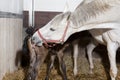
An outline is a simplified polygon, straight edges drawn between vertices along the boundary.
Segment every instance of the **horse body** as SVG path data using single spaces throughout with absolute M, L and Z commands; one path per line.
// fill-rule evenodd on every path
M 107 45 L 107 42 L 109 41 L 107 41 L 109 37 L 109 40 L 116 43 L 120 43 L 120 37 L 119 39 L 120 35 L 119 34 L 120 30 L 118 29 L 103 29 L 105 30 L 101 29 L 99 30 L 89 30 L 89 31 L 91 34 L 100 44 Z
M 118 48 L 119 46 L 120 48 L 120 35 L 118 34 L 120 31 L 119 29 L 115 29 L 111 30 L 97 30 L 98 31 L 96 32 L 96 30 L 91 30 L 90 31 L 90 32 L 92 35 L 97 41 L 99 43 L 103 44 L 107 46 L 108 55 L 110 63 L 110 75 L 112 80 L 116 80 L 115 79 L 117 75 L 116 59 L 116 52 Z M 90 44 L 95 46 L 91 49 L 94 49 L 96 46 L 96 44 L 92 44 Z M 93 34 L 95 33 L 100 33 L 101 34 Z M 91 52 L 90 54 L 92 54 Z M 91 59 L 92 61 L 92 58 Z
M 108 55 L 110 62 L 110 75 L 112 80 L 116 80 L 115 79 L 117 75 L 116 59 L 116 52 L 118 48 L 119 46 L 120 48 L 120 36 L 119 34 L 120 30 L 118 29 L 103 29 L 105 30 L 101 29 L 97 30 L 97 29 L 95 30 L 89 30 L 89 31 L 93 37 L 95 39 L 91 39 L 91 43 L 88 44 L 87 47 L 88 60 L 90 65 L 90 73 L 93 73 L 92 69 L 94 68 L 92 54 L 92 52 L 97 45 L 100 44 L 107 46 Z M 78 53 L 75 53 L 74 51 L 75 56 L 74 54 L 74 63 L 76 60 L 76 65 L 74 65 L 74 72 L 76 73 L 74 73 L 76 76 L 77 72 L 77 59 Z M 79 49 L 76 47 L 73 48 L 77 48 L 75 49 L 73 50 Z M 76 45 L 78 44 L 74 45 L 74 46 L 78 46 Z

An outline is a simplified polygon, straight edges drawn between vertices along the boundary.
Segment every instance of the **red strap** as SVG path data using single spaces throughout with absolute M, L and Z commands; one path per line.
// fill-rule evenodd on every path
M 56 40 L 51 40 L 45 39 L 42 35 L 39 30 L 37 31 L 39 35 L 40 38 L 42 39 L 46 46 L 49 46 L 48 43 L 59 43 L 64 42 L 64 39 L 66 35 L 68 28 L 69 24 L 69 20 L 68 22 L 65 29 L 62 37 L 60 38 L 62 39 Z

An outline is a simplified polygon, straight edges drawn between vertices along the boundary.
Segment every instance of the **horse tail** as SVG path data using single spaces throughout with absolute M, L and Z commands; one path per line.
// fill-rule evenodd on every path
M 22 56 L 21 61 L 21 66 L 24 67 L 29 66 L 30 62 L 30 51 L 28 46 L 28 42 L 30 38 L 30 36 L 26 36 L 24 39 L 23 46 L 22 47 L 22 51 L 21 58 Z
M 29 54 L 28 41 L 30 38 L 30 36 L 26 36 L 24 39 L 23 46 L 22 45 L 22 50 L 24 54 Z

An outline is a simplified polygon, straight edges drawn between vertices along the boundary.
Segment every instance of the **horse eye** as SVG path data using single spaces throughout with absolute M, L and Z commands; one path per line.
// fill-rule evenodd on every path
M 50 29 L 51 31 L 55 31 L 55 29 L 51 28 Z

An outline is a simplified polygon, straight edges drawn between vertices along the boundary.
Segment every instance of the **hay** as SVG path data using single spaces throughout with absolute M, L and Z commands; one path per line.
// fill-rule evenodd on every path
M 95 67 L 93 71 L 94 71 L 94 74 L 89 74 L 89 66 L 88 61 L 85 57 L 81 58 L 81 56 L 78 60 L 78 71 L 79 69 L 78 74 L 75 78 L 73 75 L 73 73 L 72 69 L 73 71 L 73 67 L 72 64 L 73 66 L 71 55 L 66 54 L 64 58 L 65 64 L 66 64 L 67 74 L 68 80 L 107 80 L 107 78 L 109 75 L 109 63 L 103 63 L 102 60 L 98 59 L 94 59 L 94 63 Z M 18 71 L 14 71 L 16 72 L 9 74 L 11 73 L 7 73 L 4 77 L 3 80 L 24 80 L 26 72 L 26 70 L 21 68 L 22 69 L 19 69 Z M 62 80 L 62 78 L 58 71 L 56 67 L 54 67 L 51 72 L 50 77 L 50 79 L 48 80 Z M 46 71 L 46 63 L 44 63 L 41 67 L 39 71 L 38 80 L 43 80 L 45 79 Z M 118 64 L 118 75 L 117 80 L 120 80 L 120 64 Z M 107 60 L 106 62 L 108 62 Z

